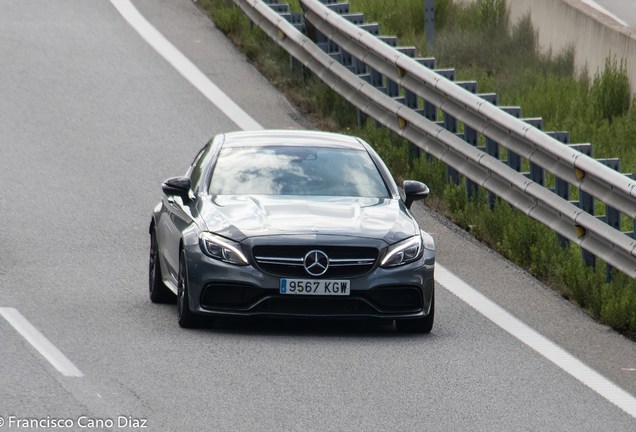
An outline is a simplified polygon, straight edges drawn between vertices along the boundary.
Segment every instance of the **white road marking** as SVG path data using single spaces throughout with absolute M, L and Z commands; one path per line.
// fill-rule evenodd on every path
M 500 327 L 547 359 L 634 418 L 636 418 L 636 398 L 622 389 L 551 341 L 516 318 L 442 266 L 436 263 L 435 274 L 435 280 L 444 287 Z
M 622 25 L 626 27 L 630 27 L 626 22 L 622 20 L 612 13 L 596 3 L 592 0 L 580 0 L 584 3 L 591 7 L 608 16 L 616 21 Z
M 65 376 L 70 377 L 82 377 L 83 375 L 81 371 L 56 347 L 29 322 L 17 309 L 3 306 L 0 310 L 0 314 L 54 367 Z
M 636 398 L 623 390 L 545 337 L 529 327 L 447 270 L 441 264 L 436 264 L 436 281 L 506 331 L 630 415 L 636 419 Z M 129 0 L 110 0 L 127 21 L 138 31 L 143 38 L 213 103 L 241 128 L 247 130 L 264 129 L 254 120 L 230 99 L 203 74 L 138 12 Z
M 129 0 L 110 0 L 117 10 L 142 37 L 150 45 L 182 75 L 231 120 L 242 130 L 260 130 L 265 129 L 250 116 L 212 82 L 186 57 L 143 17 Z

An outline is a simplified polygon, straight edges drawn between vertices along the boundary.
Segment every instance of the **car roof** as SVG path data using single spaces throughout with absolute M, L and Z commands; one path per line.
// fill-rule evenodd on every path
M 235 132 L 224 134 L 224 139 L 222 145 L 223 148 L 232 147 L 249 147 L 253 146 L 257 147 L 270 146 L 298 146 L 321 147 L 337 148 L 357 150 L 366 150 L 364 146 L 359 139 L 354 137 L 333 133 L 315 131 L 295 130 L 265 130 L 261 131 Z

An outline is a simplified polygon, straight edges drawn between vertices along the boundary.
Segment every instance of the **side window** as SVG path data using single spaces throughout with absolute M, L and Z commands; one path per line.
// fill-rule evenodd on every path
M 203 173 L 203 168 L 204 168 L 202 163 L 205 159 L 205 157 L 209 152 L 212 146 L 208 144 L 201 150 L 195 158 L 190 169 L 191 186 L 194 193 L 197 194 L 200 188 L 199 182 Z

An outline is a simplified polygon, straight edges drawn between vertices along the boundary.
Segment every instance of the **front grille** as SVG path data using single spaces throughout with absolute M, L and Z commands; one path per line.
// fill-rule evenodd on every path
M 368 272 L 373 268 L 378 256 L 378 249 L 370 247 L 333 246 L 264 246 L 260 245 L 253 248 L 252 253 L 258 265 L 263 271 L 277 276 L 305 278 L 312 277 L 304 268 L 304 258 L 308 252 L 315 250 L 323 251 L 329 258 L 329 265 L 326 273 L 319 277 L 324 278 L 338 278 L 359 276 Z

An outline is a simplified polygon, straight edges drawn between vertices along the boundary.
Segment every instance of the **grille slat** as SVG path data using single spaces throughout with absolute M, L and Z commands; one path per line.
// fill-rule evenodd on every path
M 331 266 L 337 267 L 340 266 L 359 266 L 363 265 L 364 266 L 373 265 L 376 259 L 330 259 L 329 264 Z
M 255 256 L 255 258 L 259 264 L 275 264 L 282 265 L 303 266 L 304 264 L 302 258 L 296 258 L 274 257 L 269 257 Z
M 304 267 L 304 258 L 309 251 L 319 250 L 325 253 L 329 258 L 329 267 L 327 271 L 321 278 L 336 278 L 360 276 L 372 270 L 378 257 L 378 249 L 371 247 L 334 246 L 320 246 L 316 245 L 302 246 L 293 245 L 287 246 L 282 245 L 272 246 L 257 245 L 253 249 L 253 255 L 260 268 L 264 271 L 278 276 L 306 278 L 313 277 L 307 273 Z

